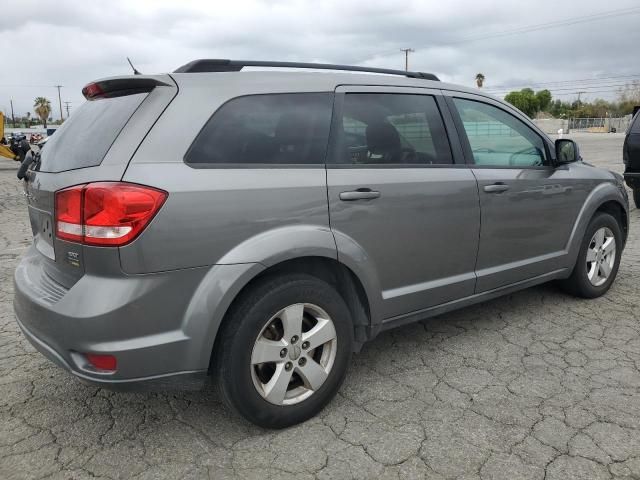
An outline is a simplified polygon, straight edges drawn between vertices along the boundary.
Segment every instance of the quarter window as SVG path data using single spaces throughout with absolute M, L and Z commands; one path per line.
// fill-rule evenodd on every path
M 505 167 L 541 166 L 545 164 L 545 151 L 544 142 L 541 137 L 517 118 L 494 106 L 481 102 L 455 98 L 454 103 L 459 113 L 472 151 L 475 164 L 488 166 Z
M 452 156 L 445 129 L 435 100 L 432 96 L 411 94 L 355 94 L 345 94 L 342 122 L 342 126 L 337 129 L 341 137 L 338 142 L 337 163 L 350 164 L 452 164 Z
M 209 120 L 196 138 L 185 157 L 186 162 L 192 164 L 324 164 L 332 112 L 333 93 L 300 93 L 292 94 L 253 95 L 233 99 L 221 107 Z

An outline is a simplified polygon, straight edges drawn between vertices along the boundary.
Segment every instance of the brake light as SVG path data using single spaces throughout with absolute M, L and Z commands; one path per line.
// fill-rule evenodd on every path
M 82 93 L 87 100 L 100 96 L 104 94 L 102 87 L 97 83 L 91 83 L 82 88 Z
M 55 193 L 55 214 L 56 236 L 64 240 L 98 246 L 122 246 L 134 240 L 144 229 L 158 211 L 168 196 L 166 192 L 150 187 L 122 182 L 99 182 L 71 187 Z
M 115 371 L 117 367 L 117 361 L 115 356 L 111 355 L 100 354 L 86 353 L 85 355 L 89 363 L 94 367 L 100 370 L 111 371 Z
M 71 241 L 82 241 L 83 232 L 82 225 L 82 186 L 78 186 L 56 192 L 55 197 L 56 233 L 58 238 L 60 238 Z

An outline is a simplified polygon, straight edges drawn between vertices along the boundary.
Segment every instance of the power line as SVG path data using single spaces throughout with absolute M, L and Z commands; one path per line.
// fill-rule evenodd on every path
M 553 28 L 584 23 L 626 15 L 632 15 L 640 13 L 640 7 L 633 7 L 628 8 L 596 13 L 584 16 L 569 18 L 557 21 L 520 27 L 510 30 L 479 35 L 464 37 L 455 41 L 445 43 L 440 45 L 444 45 L 461 43 L 483 39 L 512 35 Z
M 590 95 L 592 94 L 601 93 L 616 93 L 616 91 L 610 89 L 608 90 L 591 91 L 587 92 L 581 91 L 565 92 L 557 94 L 554 94 L 554 97 L 575 95 L 579 93 L 586 93 Z
M 539 24 L 526 25 L 509 30 L 495 32 L 478 35 L 469 36 L 447 42 L 423 45 L 419 48 L 429 48 L 445 46 L 492 38 L 514 35 L 555 28 L 569 25 L 573 25 L 607 19 L 625 15 L 634 15 L 640 13 L 640 7 L 631 7 L 629 8 L 621 9 L 595 13 L 583 16 L 568 18 L 561 20 Z M 375 56 L 390 56 L 390 54 L 378 54 Z
M 586 83 L 588 84 L 593 83 L 597 83 L 624 78 L 628 78 L 628 81 L 640 80 L 640 73 L 636 74 L 618 75 L 594 78 L 562 80 L 546 82 L 531 82 L 516 84 L 508 84 L 496 85 L 488 88 L 487 90 L 498 91 L 508 89 L 532 87 L 540 87 L 557 85 L 560 86 L 565 84 Z
M 553 98 L 559 97 L 570 96 L 574 96 L 578 94 L 579 93 L 586 93 L 590 95 L 594 94 L 603 93 L 617 93 L 617 91 L 612 89 L 607 89 L 605 90 L 600 90 L 584 92 L 585 91 L 577 91 L 577 90 L 569 92 L 553 93 Z M 493 94 L 491 95 L 501 96 L 505 96 L 502 94 Z
M 560 87 L 556 88 L 552 87 L 548 88 L 551 92 L 565 91 L 570 90 L 574 90 L 577 88 L 586 90 L 607 88 L 611 88 L 615 87 L 619 88 L 623 88 L 629 85 L 628 81 L 621 83 L 617 83 L 594 85 L 573 85 L 565 87 Z M 510 88 L 512 89 L 494 90 L 488 90 L 487 93 L 493 94 L 497 94 L 508 93 L 512 91 L 518 91 L 518 88 Z M 529 88 L 525 86 L 524 88 Z

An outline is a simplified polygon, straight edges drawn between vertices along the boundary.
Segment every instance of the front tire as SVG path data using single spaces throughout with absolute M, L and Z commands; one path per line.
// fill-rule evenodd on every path
M 353 329 L 349 311 L 342 297 L 327 283 L 313 276 L 300 273 L 262 279 L 234 303 L 225 322 L 215 366 L 221 395 L 226 404 L 253 423 L 266 428 L 282 428 L 302 422 L 317 414 L 335 395 L 344 379 L 351 356 L 353 337 Z
M 564 290 L 573 295 L 584 298 L 596 298 L 606 293 L 613 283 L 618 271 L 623 245 L 623 235 L 619 224 L 615 218 L 609 214 L 600 212 L 593 217 L 586 230 L 573 271 L 570 277 L 560 283 Z

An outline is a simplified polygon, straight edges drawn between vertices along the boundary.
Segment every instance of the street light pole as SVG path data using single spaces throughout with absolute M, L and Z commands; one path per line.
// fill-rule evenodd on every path
M 414 52 L 415 50 L 411 48 L 404 48 L 406 49 L 401 49 L 399 50 L 405 53 L 405 71 L 408 71 L 408 60 L 409 54 L 410 52 Z
M 57 85 L 55 86 L 58 90 L 59 103 L 60 113 L 60 118 L 61 124 L 63 121 L 63 113 L 62 106 L 60 89 L 64 86 L 61 85 Z
M 15 128 L 15 119 L 14 115 L 13 104 L 12 99 L 10 99 L 11 110 L 12 120 L 12 127 Z

